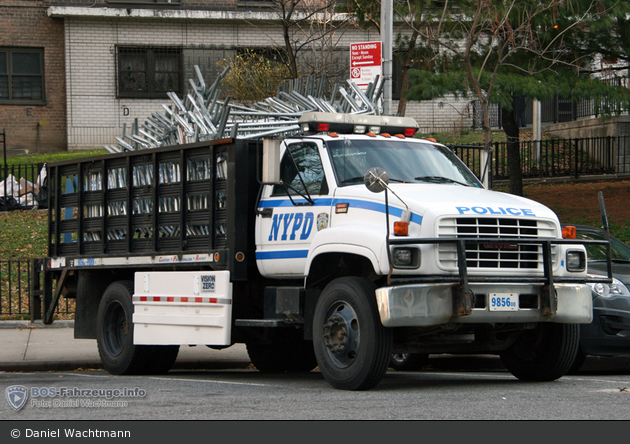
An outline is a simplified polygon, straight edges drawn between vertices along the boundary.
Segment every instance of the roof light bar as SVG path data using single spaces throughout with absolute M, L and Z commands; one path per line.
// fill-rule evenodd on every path
M 324 132 L 335 132 L 341 134 L 361 134 L 366 132 L 376 134 L 384 133 L 395 134 L 401 133 L 407 136 L 413 136 L 420 127 L 414 119 L 406 117 L 368 115 L 336 113 L 310 112 L 302 115 L 299 120 L 300 127 L 305 134 L 314 134 Z M 326 127 L 321 124 L 328 124 L 328 129 L 321 129 Z

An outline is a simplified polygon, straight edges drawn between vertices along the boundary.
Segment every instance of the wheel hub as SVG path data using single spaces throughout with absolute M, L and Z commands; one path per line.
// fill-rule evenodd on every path
M 335 304 L 330 311 L 323 329 L 324 344 L 329 357 L 336 366 L 343 368 L 352 364 L 357 355 L 359 343 L 359 326 L 356 314 L 352 307 L 346 304 Z

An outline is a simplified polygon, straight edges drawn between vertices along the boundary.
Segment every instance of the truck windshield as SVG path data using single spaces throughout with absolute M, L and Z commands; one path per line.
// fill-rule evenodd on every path
M 414 140 L 404 140 L 400 139 L 386 140 L 380 138 L 375 140 L 357 139 L 346 139 L 330 140 L 326 142 L 332 161 L 339 186 L 362 183 L 365 172 L 372 167 L 379 167 L 384 169 L 392 182 L 457 184 L 465 186 L 482 187 L 481 183 L 459 158 L 447 147 L 434 145 Z

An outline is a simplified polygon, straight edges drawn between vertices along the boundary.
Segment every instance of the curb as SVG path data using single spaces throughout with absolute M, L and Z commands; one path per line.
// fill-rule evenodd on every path
M 55 371 L 79 371 L 102 370 L 104 365 L 99 361 L 77 361 L 67 362 L 45 361 L 7 362 L 0 363 L 0 372 L 32 372 Z M 252 363 L 248 360 L 213 360 L 209 359 L 208 361 L 189 361 L 175 362 L 171 370 L 215 370 L 238 369 L 248 369 Z
M 0 329 L 23 329 L 46 328 L 74 328 L 74 320 L 61 320 L 55 321 L 51 324 L 44 324 L 41 320 L 31 321 L 26 320 L 22 321 L 18 320 L 7 320 L 3 321 L 0 321 Z

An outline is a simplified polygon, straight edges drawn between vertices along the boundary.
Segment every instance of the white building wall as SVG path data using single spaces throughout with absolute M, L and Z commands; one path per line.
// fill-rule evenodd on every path
M 65 28 L 68 128 L 68 150 L 100 148 L 106 145 L 116 145 L 115 136 L 122 136 L 124 124 L 129 129 L 136 118 L 141 124 L 154 112 L 163 110 L 161 104 L 170 102 L 166 99 L 133 99 L 116 97 L 116 45 L 142 45 L 220 48 L 275 46 L 282 47 L 283 41 L 280 27 L 269 22 L 258 22 L 251 24 L 235 21 L 171 20 L 65 17 Z M 467 111 L 468 101 L 444 99 L 441 106 L 435 102 L 408 102 L 406 115 L 417 119 L 423 132 L 433 128 L 470 128 L 472 121 Z M 337 46 L 348 48 L 354 42 L 380 40 L 376 32 L 350 28 L 335 36 Z M 395 102 L 392 106 L 393 113 L 398 108 Z

